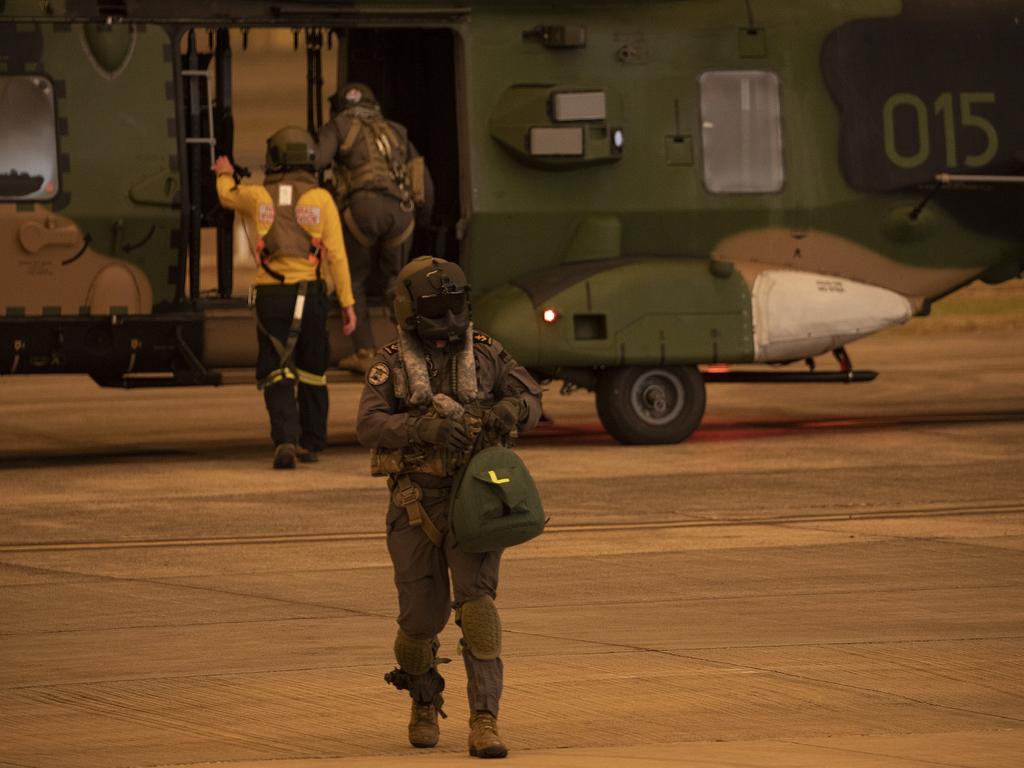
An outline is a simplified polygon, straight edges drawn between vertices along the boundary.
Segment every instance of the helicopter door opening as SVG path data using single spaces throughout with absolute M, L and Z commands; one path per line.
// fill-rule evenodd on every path
M 194 301 L 245 297 L 257 267 L 230 212 L 219 207 L 211 164 L 217 154 L 231 157 L 242 183 L 263 183 L 266 138 L 284 125 L 306 128 L 316 138 L 320 126 L 331 117 L 327 99 L 347 82 L 362 82 L 374 90 L 385 117 L 405 125 L 411 142 L 424 157 L 435 186 L 433 211 L 418 217 L 411 256 L 430 254 L 458 260 L 456 225 L 460 217 L 458 132 L 455 77 L 455 35 L 452 30 L 433 28 L 350 28 L 330 29 L 191 29 L 182 35 L 180 45 L 186 150 L 189 171 L 188 258 L 182 265 L 180 294 Z M 374 271 L 368 287 L 371 305 L 383 302 L 383 276 Z M 323 183 L 330 189 L 333 181 L 330 167 L 320 174 Z
M 256 339 L 246 301 L 258 269 L 247 234 L 233 213 L 219 206 L 211 159 L 222 154 L 232 159 L 239 183 L 263 184 L 267 137 L 286 125 L 304 128 L 316 138 L 319 129 L 331 116 L 327 101 L 345 82 L 361 82 L 373 89 L 385 117 L 405 125 L 411 142 L 424 158 L 434 183 L 434 206 L 419 213 L 410 258 L 429 253 L 458 261 L 456 226 L 461 216 L 456 69 L 456 33 L 444 28 L 321 27 L 308 29 L 223 27 L 186 29 L 179 39 L 183 126 L 188 184 L 183 215 L 186 244 L 178 270 L 177 298 L 205 311 L 203 364 L 218 368 L 251 366 L 256 354 Z M 374 268 L 367 285 L 367 302 L 377 342 L 385 343 L 395 332 L 385 308 L 386 278 Z M 349 352 L 350 341 L 341 334 L 338 316 L 329 318 L 332 363 Z M 334 184 L 330 167 L 321 172 L 321 181 L 328 189 Z
M 340 86 L 348 82 L 358 82 L 370 86 L 379 102 L 384 116 L 406 127 L 411 142 L 424 158 L 434 184 L 434 205 L 429 216 L 418 216 L 411 257 L 428 254 L 458 262 L 459 256 L 456 226 L 461 216 L 456 79 L 456 35 L 452 30 L 441 28 L 373 28 L 353 27 L 337 31 L 342 44 L 338 59 L 337 81 Z M 374 270 L 368 288 L 371 297 L 381 302 L 384 292 L 384 276 Z

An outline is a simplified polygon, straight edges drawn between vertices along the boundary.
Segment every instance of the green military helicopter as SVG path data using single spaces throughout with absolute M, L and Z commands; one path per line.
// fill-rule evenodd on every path
M 232 220 L 216 203 L 210 160 L 233 149 L 232 40 L 263 27 L 290 29 L 307 53 L 307 124 L 314 130 L 322 120 L 321 68 L 325 44 L 337 43 L 339 78 L 374 86 L 388 115 L 404 123 L 433 171 L 438 199 L 426 250 L 461 262 L 472 280 L 476 325 L 503 340 L 519 360 L 545 378 L 595 391 L 602 424 L 622 443 L 672 442 L 685 439 L 701 422 L 707 381 L 860 381 L 875 375 L 852 368 L 844 344 L 928 312 L 932 302 L 978 279 L 994 284 L 1022 274 L 1024 113 L 1013 63 L 1024 48 L 1024 3 L 1017 0 L 685 0 L 650 2 L 322 1 L 5 0 L 0 15 L 0 374 L 84 372 L 103 385 L 219 384 L 221 368 L 252 365 L 255 333 L 244 300 L 233 297 Z M 217 285 L 200 286 L 200 239 L 204 227 L 217 230 Z M 810 370 L 718 371 L 714 363 L 781 363 L 811 361 Z M 831 352 L 840 360 L 837 372 L 814 371 L 813 357 Z

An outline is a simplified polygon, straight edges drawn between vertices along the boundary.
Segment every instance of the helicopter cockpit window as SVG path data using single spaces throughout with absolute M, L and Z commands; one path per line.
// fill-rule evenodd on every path
M 759 71 L 709 71 L 700 76 L 700 86 L 704 179 L 706 187 L 713 193 L 760 193 L 781 191 L 784 181 L 779 80 L 775 73 Z
M 28 201 L 53 199 L 58 194 L 59 178 L 53 84 L 46 78 L 32 75 L 0 75 L 0 200 Z

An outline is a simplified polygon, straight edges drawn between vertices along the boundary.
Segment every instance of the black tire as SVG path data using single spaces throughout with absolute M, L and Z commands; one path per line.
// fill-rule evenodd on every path
M 704 412 L 706 400 L 704 377 L 695 366 L 674 366 L 670 367 L 621 367 L 608 369 L 601 375 L 596 392 L 597 410 L 603 426 L 618 441 L 625 444 L 658 444 L 677 443 L 687 438 L 698 427 Z

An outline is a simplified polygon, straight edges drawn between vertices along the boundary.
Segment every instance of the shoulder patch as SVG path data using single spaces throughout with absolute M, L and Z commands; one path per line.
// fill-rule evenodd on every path
M 482 332 L 474 331 L 473 336 L 474 342 L 489 345 L 491 345 L 493 341 L 492 337 Z
M 372 385 L 377 386 L 384 384 L 389 380 L 391 372 L 389 366 L 383 362 L 378 362 L 370 368 L 367 374 L 367 382 Z
M 306 204 L 300 204 L 295 207 L 295 214 L 297 222 L 303 226 L 315 226 L 320 224 L 321 214 L 320 207 Z

